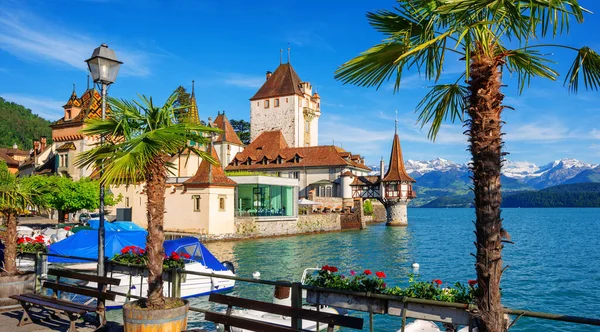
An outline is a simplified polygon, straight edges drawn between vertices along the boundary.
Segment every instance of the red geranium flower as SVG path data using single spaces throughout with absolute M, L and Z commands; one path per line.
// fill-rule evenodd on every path
M 334 272 L 338 272 L 338 268 L 334 266 L 330 266 L 329 269 L 329 271 L 333 273 Z
M 129 248 L 127 247 L 123 247 L 125 248 L 121 249 L 121 253 L 124 254 L 128 252 L 129 250 Z
M 356 274 L 357 273 L 353 270 L 351 270 L 350 273 L 351 276 L 355 276 Z
M 384 272 L 380 271 L 378 272 L 376 272 L 376 276 L 379 278 L 386 278 L 386 276 Z
M 67 231 L 69 231 L 73 228 L 71 226 L 67 226 L 63 228 Z
M 386 283 L 383 283 L 382 285 L 382 289 L 383 287 L 385 290 L 386 286 Z
M 363 274 L 367 275 L 371 275 L 373 273 L 371 271 L 367 269 L 368 270 L 364 270 L 363 273 Z
M 477 280 L 468 280 L 468 284 L 471 286 L 473 286 L 477 285 L 478 281 L 477 283 Z
M 175 260 L 179 260 L 180 258 L 180 257 L 176 252 L 172 252 L 171 254 L 171 258 Z
M 182 253 L 182 256 L 187 259 L 189 259 L 192 257 L 187 253 Z
M 442 283 L 443 282 L 439 279 L 435 279 L 432 281 L 438 285 L 441 285 Z
M 17 244 L 20 244 L 25 242 L 25 239 L 24 238 L 20 238 L 17 240 Z
M 329 266 L 327 265 L 323 265 L 325 266 L 322 266 L 321 270 L 325 271 L 329 271 Z

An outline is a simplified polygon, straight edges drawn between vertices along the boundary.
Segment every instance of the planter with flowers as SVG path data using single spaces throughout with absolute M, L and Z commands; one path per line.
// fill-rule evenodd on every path
M 388 287 L 384 280 L 386 276 L 384 272 L 377 272 L 373 274 L 370 270 L 364 270 L 361 274 L 351 271 L 348 277 L 340 273 L 336 267 L 326 265 L 315 275 L 309 276 L 306 282 L 309 286 L 355 292 L 382 294 L 421 300 L 426 301 L 416 301 L 388 300 L 368 298 L 357 294 L 347 294 L 343 293 L 312 290 L 307 290 L 307 302 L 314 304 L 324 304 L 337 307 L 382 314 L 387 313 L 391 315 L 403 316 L 440 322 L 453 325 L 468 325 L 471 318 L 468 310 L 475 297 L 477 282 L 469 279 L 468 285 L 457 283 L 452 286 L 444 287 L 444 283 L 438 279 L 429 282 L 423 281 L 418 281 L 416 276 L 410 274 L 408 287 Z M 450 307 L 437 304 L 433 301 L 461 304 L 454 307 Z
M 469 325 L 471 316 L 468 310 L 469 306 L 474 300 L 477 282 L 470 279 L 467 286 L 457 282 L 452 286 L 444 286 L 443 280 L 435 279 L 429 282 L 425 281 L 418 281 L 416 277 L 412 273 L 409 277 L 409 284 L 407 288 L 394 287 L 387 289 L 385 293 L 391 295 L 417 299 L 430 300 L 418 303 L 390 300 L 388 303 L 388 314 L 399 316 L 403 316 L 403 311 L 406 310 L 406 317 L 421 319 L 439 322 L 446 324 L 459 325 Z M 464 304 L 460 307 L 452 307 L 436 305 L 430 301 L 435 301 L 451 303 Z
M 135 246 L 127 246 L 122 249 L 120 254 L 116 254 L 111 260 L 114 264 L 111 266 L 112 272 L 118 272 L 135 276 L 141 276 L 148 277 L 148 271 L 147 267 L 148 261 L 148 257 L 145 249 Z M 190 255 L 186 253 L 180 254 L 173 252 L 168 257 L 165 253 L 163 260 L 163 280 L 167 281 L 171 281 L 171 271 L 175 269 L 185 269 L 185 263 L 184 259 L 189 259 Z M 182 278 L 185 278 L 186 274 L 183 274 Z
M 325 265 L 315 276 L 309 276 L 306 282 L 307 285 L 323 288 L 336 289 L 344 290 L 354 292 L 375 293 L 381 293 L 385 290 L 386 286 L 384 279 L 386 277 L 384 272 L 377 272 L 374 274 L 369 269 L 359 273 L 350 270 L 349 277 L 338 273 L 337 267 Z M 336 307 L 382 314 L 386 312 L 387 305 L 386 300 L 369 298 L 351 294 L 346 294 L 334 292 L 318 291 L 308 289 L 307 294 L 306 301 L 312 304 L 323 304 Z

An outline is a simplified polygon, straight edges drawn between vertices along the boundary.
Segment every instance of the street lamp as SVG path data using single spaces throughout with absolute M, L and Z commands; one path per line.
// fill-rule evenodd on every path
M 102 120 L 105 120 L 106 112 L 106 98 L 107 86 L 115 82 L 120 65 L 123 63 L 117 59 L 114 50 L 109 49 L 107 45 L 104 43 L 94 50 L 91 57 L 85 61 L 88 65 L 89 70 L 95 83 L 100 84 L 101 88 L 101 114 Z M 100 220 L 98 232 L 98 267 L 97 271 L 99 276 L 104 276 L 104 251 L 105 247 L 104 208 L 104 197 L 105 191 L 104 184 L 101 182 L 100 191 Z M 104 173 L 104 168 L 102 162 L 100 172 L 101 178 Z M 104 136 L 101 136 L 101 145 L 104 144 Z

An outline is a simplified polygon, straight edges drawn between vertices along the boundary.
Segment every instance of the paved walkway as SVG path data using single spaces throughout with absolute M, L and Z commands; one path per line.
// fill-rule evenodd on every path
M 32 317 L 35 323 L 19 327 L 17 325 L 21 317 L 22 310 L 0 313 L 0 331 L 5 332 L 10 332 L 55 331 L 68 331 L 69 325 L 68 319 L 62 319 L 56 320 L 51 318 L 48 312 L 34 307 L 31 309 L 32 313 Z M 76 324 L 79 332 L 90 332 L 96 330 L 94 325 L 90 322 L 84 321 L 84 319 L 80 319 Z M 123 332 L 123 327 L 117 324 L 109 322 L 107 328 L 103 331 L 112 332 Z

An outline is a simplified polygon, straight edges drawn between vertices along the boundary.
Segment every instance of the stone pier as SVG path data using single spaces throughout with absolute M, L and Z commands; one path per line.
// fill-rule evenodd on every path
M 408 226 L 407 205 L 407 201 L 389 201 L 385 203 L 387 219 L 386 222 L 386 226 Z

